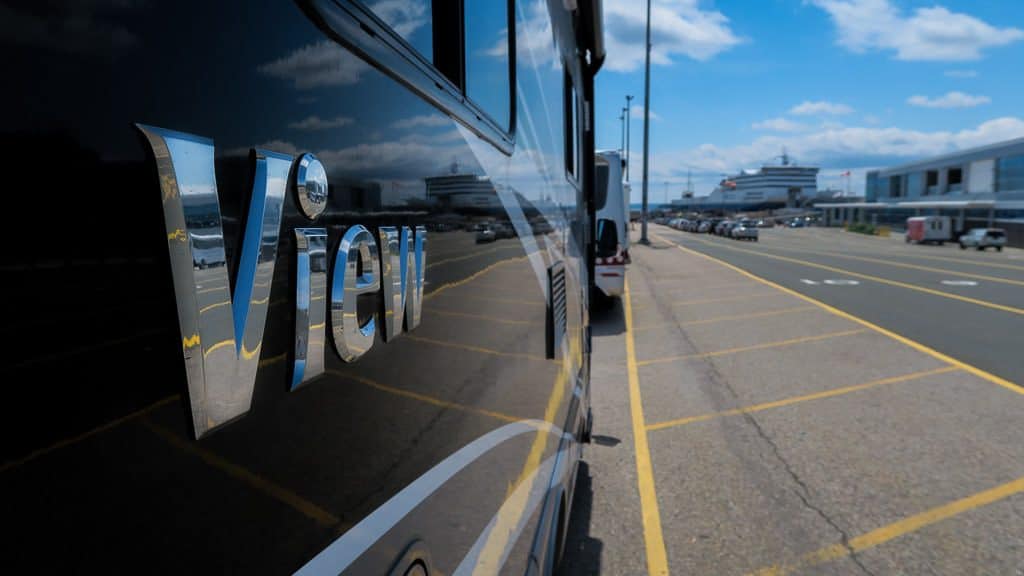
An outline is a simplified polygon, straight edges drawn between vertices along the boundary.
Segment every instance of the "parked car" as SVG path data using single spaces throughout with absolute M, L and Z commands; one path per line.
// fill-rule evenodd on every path
M 996 228 L 974 228 L 959 238 L 959 244 L 961 249 L 965 249 L 970 246 L 982 251 L 989 247 L 993 247 L 1000 252 L 1007 241 L 1005 230 Z
M 730 231 L 730 235 L 733 239 L 758 241 L 759 232 L 755 222 L 747 221 L 742 221 L 733 226 Z
M 696 231 L 699 233 L 707 233 L 710 231 L 712 222 L 708 220 L 705 220 L 700 222 Z
M 495 229 L 489 225 L 483 225 L 478 228 L 475 239 L 477 243 L 482 243 L 493 242 L 498 238 Z
M 503 221 L 497 224 L 494 229 L 495 231 L 495 239 L 513 238 L 517 235 L 511 222 Z

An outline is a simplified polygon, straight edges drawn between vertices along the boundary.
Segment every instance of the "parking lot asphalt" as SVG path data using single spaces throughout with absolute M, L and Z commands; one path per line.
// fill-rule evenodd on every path
M 589 489 L 588 506 L 576 507 L 563 572 L 573 574 L 1024 574 L 1024 446 L 1015 430 L 1024 413 L 1019 345 L 1023 264 L 1010 250 L 997 254 L 903 245 L 891 239 L 859 238 L 834 230 L 768 230 L 757 244 L 687 234 L 652 225 L 652 246 L 633 245 L 627 295 L 594 318 L 593 399 L 595 444 L 587 448 L 581 484 Z M 975 281 L 975 286 L 942 284 L 945 278 Z M 827 252 L 893 262 L 885 263 L 832 255 Z M 952 336 L 931 335 L 940 328 Z M 976 327 L 977 337 L 962 335 Z

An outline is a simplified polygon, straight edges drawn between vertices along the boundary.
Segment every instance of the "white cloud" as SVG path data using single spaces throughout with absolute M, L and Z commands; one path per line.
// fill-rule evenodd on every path
M 306 90 L 322 86 L 349 85 L 358 83 L 362 74 L 370 69 L 370 66 L 353 54 L 330 41 L 322 41 L 298 49 L 283 57 L 259 66 L 258 71 L 271 77 L 293 81 L 295 89 Z
M 644 120 L 644 107 L 641 105 L 632 105 L 630 109 L 630 115 L 631 119 L 635 119 Z M 651 120 L 661 120 L 661 117 L 654 111 L 650 109 L 649 114 Z
M 948 70 L 944 72 L 945 77 L 960 78 L 973 78 L 978 76 L 978 72 L 974 70 Z
M 771 161 L 785 148 L 796 161 L 819 165 L 824 169 L 839 168 L 844 170 L 876 166 L 884 166 L 1016 138 L 1024 137 L 1024 119 L 1016 117 L 1003 117 L 987 121 L 973 128 L 956 131 L 923 131 L 889 127 L 845 127 L 784 136 L 770 135 L 762 136 L 747 144 L 729 147 L 704 144 L 690 149 L 660 153 L 652 157 L 652 182 L 685 180 L 687 168 L 692 169 L 694 174 L 715 180 L 721 173 L 733 173 L 741 169 L 754 168 Z M 642 162 L 642 158 L 637 154 L 634 162 Z
M 353 123 L 353 119 L 348 117 L 341 116 L 331 119 L 322 119 L 314 115 L 297 122 L 290 123 L 289 128 L 300 130 L 314 131 L 337 128 Z
M 907 102 L 914 106 L 932 108 L 956 108 L 973 107 L 991 102 L 989 97 L 981 95 L 972 95 L 957 91 L 953 91 L 936 98 L 930 98 L 920 95 L 915 95 L 908 98 Z
M 518 60 L 533 68 L 538 68 L 543 65 L 556 62 L 558 54 L 554 44 L 553 35 L 547 6 L 545 0 L 536 0 L 525 8 L 526 14 L 517 24 L 516 35 L 516 47 Z M 493 47 L 487 50 L 486 54 L 497 57 L 506 58 L 508 50 L 507 29 L 503 29 Z M 518 3 L 522 6 L 523 2 Z
M 843 104 L 824 101 L 810 102 L 812 101 L 806 101 L 790 109 L 789 113 L 796 115 L 843 115 L 852 113 L 854 110 L 850 106 Z
M 379 17 L 400 36 L 407 39 L 421 27 L 428 22 L 426 2 L 414 0 L 380 0 L 369 5 L 369 7 L 373 13 Z
M 918 8 L 910 15 L 905 15 L 888 0 L 810 0 L 813 4 L 829 13 L 838 30 L 839 36 L 838 43 L 853 52 L 862 53 L 870 50 L 895 51 L 897 60 L 961 61 L 980 59 L 983 49 L 1009 44 L 1024 38 L 1024 31 L 1015 27 L 998 28 L 968 14 L 952 12 L 941 6 Z
M 391 126 L 396 129 L 405 130 L 423 127 L 441 127 L 450 126 L 454 121 L 445 116 L 437 114 L 425 114 L 402 119 L 395 121 Z
M 869 125 L 873 126 L 877 125 L 881 123 L 880 117 L 870 114 L 865 114 L 864 117 L 864 121 Z
M 808 129 L 808 126 L 782 117 L 778 117 L 762 121 L 753 123 L 752 128 L 756 130 L 783 132 L 799 132 Z
M 651 31 L 652 48 L 651 63 L 659 65 L 668 65 L 672 63 L 672 58 L 679 55 L 702 61 L 707 60 L 743 41 L 730 30 L 728 18 L 718 11 L 700 9 L 698 0 L 654 0 L 652 4 Z M 622 72 L 633 71 L 643 66 L 645 55 L 646 13 L 641 2 L 634 0 L 607 0 L 604 4 L 605 37 L 607 58 L 604 65 L 605 69 Z

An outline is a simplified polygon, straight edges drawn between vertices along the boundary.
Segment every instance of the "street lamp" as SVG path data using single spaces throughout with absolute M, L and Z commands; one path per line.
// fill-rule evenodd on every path
M 625 141 L 626 121 L 627 117 L 625 108 L 620 112 L 621 134 L 621 138 L 620 153 L 624 154 L 625 150 Z
M 630 147 L 630 135 L 631 113 L 630 101 L 635 97 L 631 95 L 626 95 L 627 106 L 624 110 L 626 118 L 626 176 L 626 181 L 629 182 Z
M 647 0 L 647 10 L 645 55 L 645 82 L 644 105 L 644 131 L 643 176 L 641 223 L 641 234 L 640 243 L 646 245 L 650 244 L 647 233 L 648 205 L 648 182 L 649 156 L 649 119 L 650 69 L 651 39 L 651 1 Z

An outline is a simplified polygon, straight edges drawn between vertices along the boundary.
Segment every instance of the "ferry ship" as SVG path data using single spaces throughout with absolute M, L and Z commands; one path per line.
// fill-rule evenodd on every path
M 704 211 L 721 211 L 725 212 L 762 210 L 799 207 L 807 200 L 815 199 L 818 195 L 817 183 L 818 167 L 793 164 L 788 155 L 784 152 L 780 157 L 781 161 L 780 165 L 765 165 L 757 170 L 744 170 L 739 173 L 722 179 L 717 187 L 708 196 L 688 198 L 673 201 L 674 208 Z

